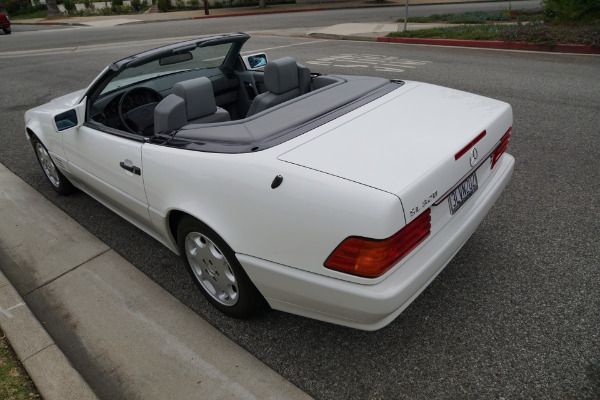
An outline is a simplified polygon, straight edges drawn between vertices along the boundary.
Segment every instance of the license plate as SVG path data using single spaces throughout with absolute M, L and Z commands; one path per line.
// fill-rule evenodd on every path
M 455 214 L 476 191 L 478 188 L 478 184 L 477 180 L 476 173 L 474 172 L 462 182 L 459 185 L 450 195 L 448 199 L 450 211 L 451 214 Z

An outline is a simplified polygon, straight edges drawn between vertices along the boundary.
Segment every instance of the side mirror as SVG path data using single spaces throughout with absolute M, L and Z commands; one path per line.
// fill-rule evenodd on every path
M 259 53 L 259 54 L 250 55 L 242 57 L 244 63 L 246 67 L 246 69 L 251 70 L 258 69 L 265 66 L 268 62 L 267 55 L 263 53 Z
M 57 115 L 54 118 L 55 124 L 58 131 L 62 131 L 73 127 L 78 125 L 78 120 L 76 112 L 74 109 L 72 109 Z

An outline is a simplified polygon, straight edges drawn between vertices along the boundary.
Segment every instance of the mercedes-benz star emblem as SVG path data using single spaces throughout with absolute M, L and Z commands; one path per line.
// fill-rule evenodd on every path
M 473 148 L 471 152 L 470 163 L 471 167 L 473 167 L 477 164 L 478 152 L 476 148 Z

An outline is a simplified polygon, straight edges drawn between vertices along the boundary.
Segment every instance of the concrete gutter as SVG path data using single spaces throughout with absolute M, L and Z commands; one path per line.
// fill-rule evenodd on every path
M 554 45 L 531 43 L 475 40 L 442 39 L 414 38 L 377 37 L 375 41 L 379 42 L 413 44 L 464 47 L 475 47 L 480 48 L 503 49 L 530 51 L 555 52 L 564 53 L 591 54 L 600 54 L 600 48 L 593 47 L 588 45 L 568 44 L 558 44 Z
M 203 398 L 212 399 L 279 399 L 304 400 L 310 397 L 221 333 L 60 210 L 40 194 L 0 164 L 0 297 L 0 325 L 44 400 L 80 400 L 137 398 L 150 400 Z

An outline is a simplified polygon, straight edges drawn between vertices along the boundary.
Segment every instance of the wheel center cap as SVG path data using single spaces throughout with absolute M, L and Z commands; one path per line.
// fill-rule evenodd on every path
M 203 260 L 205 265 L 206 265 L 206 271 L 209 275 L 215 279 L 215 280 L 219 278 L 220 274 L 211 261 Z

